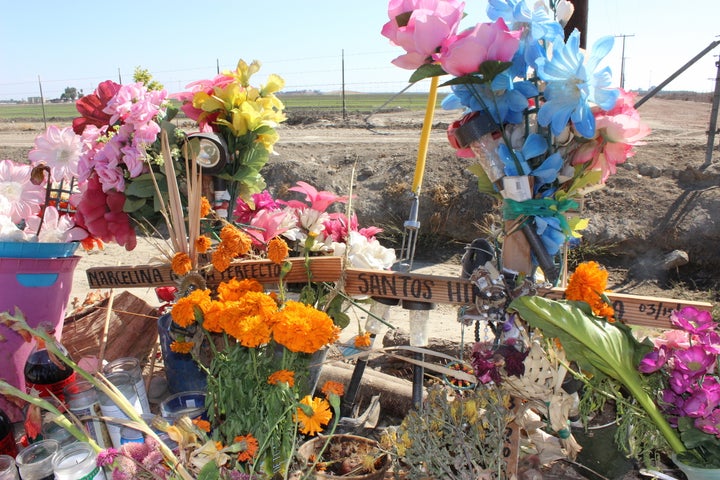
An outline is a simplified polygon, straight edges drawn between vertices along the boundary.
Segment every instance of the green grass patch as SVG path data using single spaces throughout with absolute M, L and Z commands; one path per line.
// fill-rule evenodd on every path
M 360 93 L 346 94 L 344 100 L 340 93 L 314 94 L 282 94 L 278 95 L 285 105 L 287 110 L 320 110 L 341 112 L 344 104 L 345 111 L 370 113 L 382 108 L 386 110 L 396 109 L 415 110 L 424 110 L 427 102 L 427 93 L 405 93 L 393 98 L 393 93 Z M 66 103 L 46 103 L 44 107 L 40 104 L 0 104 L 0 121 L 43 121 L 44 117 L 47 121 L 71 120 L 79 115 L 73 102 Z M 437 109 L 445 95 L 439 93 L 437 103 Z M 184 116 L 181 111 L 177 117 Z

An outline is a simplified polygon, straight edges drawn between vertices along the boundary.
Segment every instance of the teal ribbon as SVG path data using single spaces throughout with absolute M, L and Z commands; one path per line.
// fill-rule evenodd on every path
M 524 216 L 531 217 L 552 217 L 557 218 L 561 228 L 566 235 L 571 235 L 571 230 L 564 213 L 579 206 L 574 200 L 566 199 L 559 201 L 549 198 L 543 198 L 541 199 L 532 199 L 520 202 L 510 199 L 504 199 L 503 212 L 503 216 L 505 220 L 513 220 Z

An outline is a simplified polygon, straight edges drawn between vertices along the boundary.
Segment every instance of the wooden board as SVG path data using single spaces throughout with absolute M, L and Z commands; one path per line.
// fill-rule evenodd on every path
M 181 278 L 173 273 L 169 264 L 122 266 L 112 267 L 95 267 L 87 269 L 86 274 L 90 288 L 96 289 L 153 287 L 160 286 L 176 285 Z M 231 278 L 254 278 L 263 283 L 273 283 L 278 281 L 280 277 L 280 265 L 274 264 L 270 260 L 234 261 L 225 272 L 218 272 L 211 270 L 203 274 L 209 286 L 214 286 Z M 312 275 L 312 281 L 323 282 L 333 282 L 340 278 L 342 267 L 342 259 L 338 257 L 312 257 L 310 270 Z M 287 283 L 297 283 L 308 282 L 308 277 L 304 264 L 305 258 L 291 258 L 292 268 L 285 278 Z
M 463 278 L 387 271 L 348 268 L 343 270 L 341 257 L 312 257 L 311 262 L 312 281 L 334 282 L 344 276 L 344 291 L 351 296 L 368 296 L 442 304 L 469 305 L 474 303 L 475 297 L 472 282 Z M 608 293 L 608 297 L 613 303 L 617 319 L 632 325 L 660 328 L 671 328 L 670 319 L 671 312 L 684 306 L 693 306 L 701 310 L 712 311 L 712 303 Z M 179 278 L 172 273 L 169 265 L 141 265 L 125 267 L 97 267 L 86 270 L 90 288 L 127 288 L 175 285 Z M 213 286 L 231 278 L 256 278 L 262 283 L 275 283 L 279 279 L 280 267 L 267 260 L 234 262 L 229 269 L 222 273 L 212 273 L 205 275 L 209 286 Z M 290 283 L 300 283 L 308 281 L 303 258 L 290 259 L 294 265 L 284 281 Z M 538 293 L 544 296 L 558 299 L 563 297 L 563 289 L 546 289 Z

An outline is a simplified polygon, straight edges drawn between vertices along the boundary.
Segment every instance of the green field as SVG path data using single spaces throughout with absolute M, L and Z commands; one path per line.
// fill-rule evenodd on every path
M 405 93 L 394 98 L 392 93 L 380 93 L 364 94 L 354 93 L 345 95 L 344 104 L 345 110 L 349 112 L 361 112 L 370 113 L 380 108 L 387 109 L 399 108 L 413 110 L 424 110 L 427 100 L 427 94 L 421 93 Z M 48 121 L 69 120 L 78 116 L 74 103 L 46 103 L 44 107 L 40 104 L 0 104 L 0 121 L 42 121 L 45 117 Z M 285 103 L 287 111 L 300 110 L 319 110 L 341 112 L 343 108 L 343 99 L 341 94 L 326 94 L 315 93 L 311 94 L 281 94 L 277 96 Z M 438 97 L 438 107 L 442 97 Z

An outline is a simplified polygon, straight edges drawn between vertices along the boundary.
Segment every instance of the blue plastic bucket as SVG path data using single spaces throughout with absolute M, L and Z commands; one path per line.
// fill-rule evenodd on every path
M 74 271 L 80 259 L 79 255 L 62 258 L 10 258 L 0 257 L 0 312 L 8 312 L 14 315 L 17 307 L 22 311 L 28 324 L 33 328 L 44 322 L 54 327 L 56 338 L 61 339 L 66 307 L 70 296 Z M 0 325 L 0 334 L 5 340 L 0 342 L 0 378 L 21 390 L 25 390 L 24 373 L 24 365 L 33 348 L 33 344 L 25 341 L 19 334 L 4 325 Z M 16 408 L 9 407 L 4 399 L 0 397 L 0 407 L 17 420 L 16 415 L 11 415 Z

